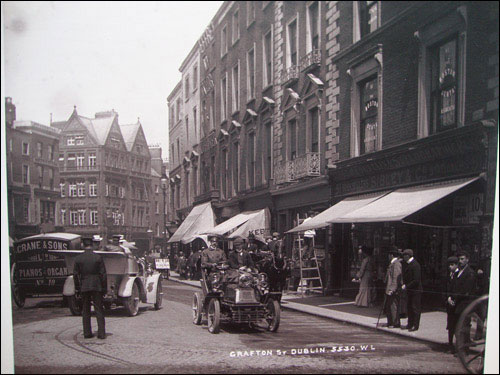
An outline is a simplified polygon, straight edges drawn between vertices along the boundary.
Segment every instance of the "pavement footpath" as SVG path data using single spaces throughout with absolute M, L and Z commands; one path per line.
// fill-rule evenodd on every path
M 384 331 L 389 333 L 429 342 L 447 345 L 448 341 L 446 326 L 447 322 L 447 317 L 445 312 L 438 311 L 422 312 L 420 322 L 420 326 L 418 331 L 411 332 L 398 328 L 392 328 L 382 327 L 388 322 L 384 313 L 380 314 L 381 310 L 381 306 L 366 308 L 361 308 L 354 305 L 354 301 L 336 296 L 301 295 L 301 293 L 293 292 L 284 292 L 280 307 L 335 320 L 363 326 L 369 328 Z M 200 281 L 196 280 L 189 280 L 181 279 L 177 273 L 170 271 L 170 280 L 200 288 L 201 288 Z M 401 326 L 407 325 L 407 319 L 401 319 Z

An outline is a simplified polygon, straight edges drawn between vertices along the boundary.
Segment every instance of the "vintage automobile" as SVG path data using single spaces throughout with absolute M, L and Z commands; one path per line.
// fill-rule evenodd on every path
M 281 292 L 270 292 L 267 280 L 267 275 L 263 273 L 254 273 L 251 269 L 243 267 L 239 269 L 236 283 L 229 283 L 225 281 L 225 277 L 228 273 L 229 265 L 225 262 L 217 264 L 216 269 L 209 274 L 203 268 L 201 283 L 203 293 L 195 292 L 193 300 L 193 323 L 198 325 L 207 320 L 209 333 L 219 333 L 221 323 L 231 323 L 246 324 L 250 326 L 256 326 L 264 321 L 267 329 L 272 332 L 277 332 L 280 322 L 280 307 L 279 300 L 281 296 Z
M 34 297 L 61 296 L 68 273 L 64 257 L 56 254 L 49 254 L 50 250 L 80 249 L 81 239 L 80 235 L 68 233 L 49 233 L 31 236 L 14 242 L 12 254 L 11 279 L 12 296 L 16 305 L 21 309 L 24 305 L 27 297 Z
M 139 308 L 139 302 L 154 304 L 154 308 L 157 310 L 161 308 L 163 294 L 161 280 L 161 275 L 150 268 L 144 260 L 133 255 L 131 251 L 122 244 L 118 247 L 123 251 L 117 251 L 99 250 L 94 252 L 102 256 L 105 264 L 107 275 L 107 292 L 104 297 L 104 307 L 110 308 L 114 305 L 123 305 L 128 315 L 133 316 L 137 315 Z M 68 302 L 70 310 L 73 315 L 80 315 L 82 306 L 81 302 L 81 298 L 75 287 L 73 272 L 76 256 L 84 252 L 81 250 L 55 250 L 50 252 L 54 254 L 63 255 L 66 260 L 69 275 L 64 284 L 63 295 L 68 298 Z

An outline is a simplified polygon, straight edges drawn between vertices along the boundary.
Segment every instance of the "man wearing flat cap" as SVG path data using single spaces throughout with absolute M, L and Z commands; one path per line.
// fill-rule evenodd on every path
M 386 296 L 386 306 L 385 306 L 387 318 L 387 327 L 392 328 L 401 328 L 400 321 L 399 294 L 402 283 L 402 267 L 398 257 L 399 254 L 397 249 L 393 249 L 389 251 L 389 266 L 388 266 L 385 278 L 386 286 L 385 292 Z
M 458 271 L 458 258 L 454 256 L 450 256 L 447 261 L 448 265 L 448 271 L 446 287 L 446 301 L 447 323 L 448 337 L 449 349 L 451 353 L 455 353 L 455 349 L 453 343 L 453 336 L 455 333 L 455 329 L 458 318 L 457 313 L 456 315 L 455 287 Z
M 85 338 L 93 338 L 91 326 L 91 302 L 93 302 L 97 318 L 98 330 L 98 339 L 106 339 L 103 300 L 103 296 L 107 290 L 107 279 L 106 270 L 103 258 L 100 255 L 93 252 L 92 243 L 92 238 L 83 238 L 82 241 L 84 246 L 85 252 L 79 255 L 75 258 L 74 269 L 75 287 L 81 293 L 83 302 L 82 313 L 83 332 Z
M 403 283 L 402 289 L 407 291 L 407 297 L 408 323 L 407 327 L 401 327 L 402 329 L 407 328 L 410 332 L 417 331 L 419 327 L 421 311 L 421 297 L 423 289 L 421 279 L 421 269 L 420 265 L 413 256 L 413 250 L 409 249 L 405 249 L 403 252 L 403 259 L 407 265 L 403 277 Z
M 217 247 L 218 243 L 218 239 L 217 236 L 208 236 L 209 244 L 209 248 L 202 251 L 201 256 L 201 267 L 207 269 L 208 271 L 215 270 L 216 263 L 227 261 L 226 255 L 224 251 Z

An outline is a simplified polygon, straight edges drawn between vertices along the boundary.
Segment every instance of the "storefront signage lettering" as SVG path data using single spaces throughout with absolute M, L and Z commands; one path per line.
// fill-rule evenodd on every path
M 392 171 L 380 172 L 370 176 L 359 178 L 353 178 L 349 180 L 338 182 L 335 187 L 337 196 L 359 192 L 371 191 L 376 189 L 391 188 L 412 183 L 424 182 L 429 180 L 451 176 L 455 174 L 473 173 L 481 171 L 481 162 L 480 158 L 469 157 L 457 159 L 452 161 L 448 160 L 444 160 L 418 165 L 412 168 L 408 168 Z
M 480 193 L 476 194 L 471 194 L 459 196 L 455 197 L 454 201 L 453 212 L 453 223 L 457 225 L 462 224 L 479 224 L 479 217 L 483 214 L 484 194 Z
M 68 243 L 66 242 L 54 240 L 34 240 L 32 241 L 24 242 L 16 246 L 16 253 L 19 254 L 30 251 L 37 250 L 63 250 L 68 249 Z
M 268 234 L 269 232 L 269 230 L 263 229 L 256 229 L 252 230 L 249 230 L 248 232 L 249 236 L 250 234 L 257 235 L 265 235 L 267 231 Z

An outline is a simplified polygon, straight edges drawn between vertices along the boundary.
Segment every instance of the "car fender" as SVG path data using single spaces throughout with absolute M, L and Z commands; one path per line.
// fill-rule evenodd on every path
M 134 283 L 137 278 L 136 276 L 129 276 L 127 275 L 122 278 L 118 291 L 118 296 L 121 297 L 130 297 L 132 293 L 132 288 Z
M 66 278 L 63 288 L 63 296 L 71 296 L 75 295 L 75 288 L 74 277 L 75 276 L 71 275 Z
M 144 287 L 145 287 L 146 298 L 146 302 L 149 303 L 155 303 L 156 301 L 156 296 L 158 284 L 161 282 L 161 274 L 157 273 L 154 274 L 146 278 Z

